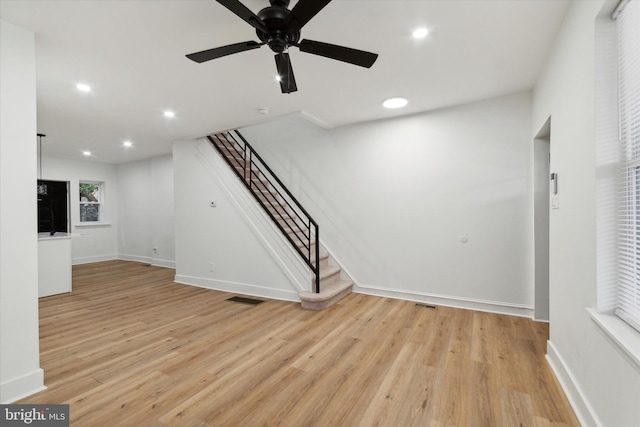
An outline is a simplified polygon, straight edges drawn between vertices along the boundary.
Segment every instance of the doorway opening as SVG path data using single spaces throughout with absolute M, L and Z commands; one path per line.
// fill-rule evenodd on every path
M 549 183 L 550 165 L 551 117 L 549 117 L 534 139 L 533 146 L 534 167 L 533 171 L 534 189 L 534 289 L 534 319 L 538 321 L 549 321 L 550 294 L 549 289 L 549 238 L 550 222 L 549 218 L 550 202 L 550 187 Z

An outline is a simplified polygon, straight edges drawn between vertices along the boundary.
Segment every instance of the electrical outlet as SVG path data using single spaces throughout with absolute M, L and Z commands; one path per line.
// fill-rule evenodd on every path
M 153 253 L 157 253 L 158 252 L 158 248 L 157 245 L 155 245 L 152 250 L 153 250 Z
M 210 270 L 212 273 L 215 269 L 215 265 L 214 262 L 210 262 Z

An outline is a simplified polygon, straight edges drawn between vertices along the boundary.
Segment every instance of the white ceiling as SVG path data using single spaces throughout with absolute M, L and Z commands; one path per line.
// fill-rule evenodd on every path
M 425 111 L 530 89 L 535 82 L 567 7 L 567 0 L 386 0 L 334 0 L 303 28 L 302 37 L 379 53 L 379 58 L 370 70 L 291 49 L 290 53 L 299 92 L 283 95 L 275 78 L 274 55 L 267 46 L 200 64 L 185 59 L 185 54 L 246 40 L 258 40 L 252 27 L 213 0 L 130 0 L 126 1 L 92 0 L 0 0 L 0 18 L 33 31 L 36 35 L 38 132 L 48 135 L 43 140 L 43 155 L 81 160 L 81 150 L 91 150 L 94 162 L 121 163 L 169 153 L 173 141 L 199 137 L 215 131 L 238 127 L 301 111 L 329 127 Z M 408 106 L 400 110 L 385 110 L 380 104 L 385 98 L 401 95 L 409 99 Z M 418 26 L 428 26 L 430 34 L 425 40 L 412 40 L 411 33 Z M 256 13 L 268 4 L 267 0 L 244 0 L 245 5 Z M 74 88 L 79 81 L 93 86 L 92 93 L 80 93 Z M 162 114 L 166 108 L 177 112 L 175 119 L 166 119 Z M 256 112 L 259 107 L 270 108 L 268 117 Z M 129 139 L 135 145 L 124 149 L 122 141 Z

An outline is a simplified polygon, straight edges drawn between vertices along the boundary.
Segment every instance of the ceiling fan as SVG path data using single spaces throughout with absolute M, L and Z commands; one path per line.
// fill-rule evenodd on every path
M 256 15 L 238 0 L 215 0 L 255 28 L 260 42 L 254 40 L 219 47 L 186 55 L 191 60 L 200 63 L 232 54 L 259 48 L 266 44 L 276 53 L 275 60 L 280 82 L 282 93 L 297 92 L 297 88 L 289 55 L 287 49 L 292 46 L 299 48 L 303 52 L 314 54 L 364 67 L 370 68 L 379 55 L 364 51 L 307 39 L 300 40 L 302 26 L 303 27 L 332 0 L 300 0 L 291 10 L 287 9 L 291 0 L 270 0 L 270 6 L 263 9 Z

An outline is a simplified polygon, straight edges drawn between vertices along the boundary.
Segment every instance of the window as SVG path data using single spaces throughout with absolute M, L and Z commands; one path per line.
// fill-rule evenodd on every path
M 618 269 L 619 279 L 617 307 L 615 313 L 640 332 L 640 1 L 628 1 L 618 17 L 618 39 L 619 137 L 622 154 L 621 177 L 619 184 L 620 193 L 619 230 L 618 248 L 619 252 Z
M 69 230 L 68 215 L 69 209 L 68 182 L 64 181 L 38 180 L 37 185 L 38 226 L 38 233 L 44 232 L 53 234 L 57 232 L 62 232 L 67 233 Z
M 80 219 L 80 223 L 98 223 L 103 221 L 103 196 L 104 182 L 98 182 L 80 181 L 79 186 L 79 197 Z

